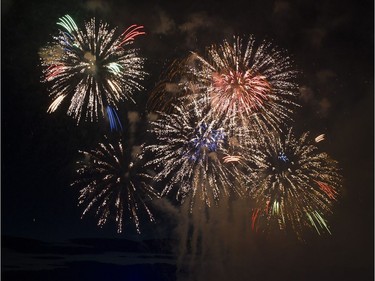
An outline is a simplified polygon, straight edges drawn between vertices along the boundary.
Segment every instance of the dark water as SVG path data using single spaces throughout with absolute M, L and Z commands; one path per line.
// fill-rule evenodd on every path
M 18 281 L 25 280 L 52 280 L 56 281 L 65 280 L 109 280 L 113 281 L 120 280 L 130 280 L 134 281 L 141 280 L 176 280 L 176 272 L 175 259 L 166 241 L 134 241 L 118 239 L 77 239 L 61 242 L 47 242 L 31 239 L 19 238 L 6 236 L 2 238 L 2 280 Z
M 22 271 L 16 270 L 8 270 L 2 273 L 2 280 L 12 280 L 16 281 L 23 280 L 35 280 L 46 281 L 53 280 L 57 281 L 64 280 L 110 280 L 115 281 L 119 280 L 123 281 L 128 280 L 138 281 L 143 280 L 152 280 L 156 281 L 167 280 L 176 280 L 175 267 L 167 264 L 140 264 L 128 266 L 124 266 L 109 264 L 90 262 L 77 262 L 75 263 L 67 263 L 65 268 L 59 268 L 48 270 L 37 270 L 33 271 L 29 270 Z
M 172 245 L 176 242 L 171 240 L 158 240 L 134 241 L 123 239 L 76 239 L 60 242 L 48 242 L 31 239 L 2 236 L 2 269 L 1 280 L 12 281 L 34 280 L 43 281 L 77 280 L 140 281 L 148 280 L 153 281 L 170 281 L 174 280 L 185 281 L 218 281 L 222 280 L 245 281 L 249 280 L 264 281 L 272 280 L 289 281 L 318 281 L 344 281 L 354 280 L 369 281 L 374 279 L 373 265 L 363 265 L 347 260 L 347 266 L 343 266 L 333 260 L 328 259 L 323 263 L 318 260 L 303 258 L 307 260 L 298 258 L 285 261 L 288 254 L 280 252 L 278 256 L 254 256 L 252 260 L 244 260 L 238 264 L 231 262 L 239 257 L 229 256 L 223 258 L 228 262 L 216 264 L 214 259 L 200 259 L 191 267 L 178 271 L 176 263 L 177 259 L 172 250 Z

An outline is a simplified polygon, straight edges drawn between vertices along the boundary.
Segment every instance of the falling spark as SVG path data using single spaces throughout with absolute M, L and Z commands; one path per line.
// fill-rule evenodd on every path
M 325 134 L 321 134 L 319 135 L 315 138 L 315 142 L 319 143 L 320 142 L 325 140 Z
M 229 155 L 224 157 L 223 158 L 223 163 L 238 162 L 243 158 L 240 156 Z

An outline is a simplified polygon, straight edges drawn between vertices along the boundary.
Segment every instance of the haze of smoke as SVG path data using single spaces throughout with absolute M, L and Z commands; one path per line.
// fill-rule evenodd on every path
M 176 25 L 173 19 L 169 17 L 165 11 L 159 8 L 157 10 L 159 23 L 154 26 L 154 30 L 153 31 L 157 34 L 162 34 L 166 35 L 172 33 L 176 29 Z
M 232 200 L 228 197 L 226 201 L 221 201 L 219 206 L 208 208 L 202 205 L 190 212 L 188 202 L 182 205 L 181 212 L 181 217 L 185 219 L 180 223 L 176 229 L 176 233 L 179 239 L 179 244 L 177 249 L 178 257 L 178 281 L 193 280 L 203 280 L 207 281 L 214 280 L 246 280 L 252 273 L 253 267 L 248 265 L 252 263 L 252 257 L 255 251 L 254 242 L 251 231 L 249 222 L 251 216 L 248 210 L 248 202 L 245 200 Z

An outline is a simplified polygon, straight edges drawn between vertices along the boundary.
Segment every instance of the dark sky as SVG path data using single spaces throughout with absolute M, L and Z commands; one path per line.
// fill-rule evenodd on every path
M 108 126 L 102 122 L 77 126 L 64 112 L 46 113 L 50 101 L 45 84 L 41 83 L 42 70 L 39 63 L 38 50 L 48 42 L 57 29 L 56 23 L 59 17 L 69 13 L 80 25 L 94 15 L 122 29 L 134 23 L 144 25 L 147 35 L 136 41 L 142 56 L 147 58 L 145 69 L 149 74 L 144 84 L 146 89 L 135 97 L 137 103 L 120 113 L 126 118 L 126 110 L 138 112 L 143 121 L 146 113 L 145 104 L 147 96 L 168 64 L 175 58 L 181 58 L 193 50 L 204 54 L 205 47 L 236 35 L 246 36 L 252 34 L 261 39 L 270 39 L 277 45 L 288 50 L 302 74 L 299 81 L 302 107 L 297 116 L 294 126 L 300 130 L 309 130 L 313 135 L 326 134 L 326 141 L 320 146 L 340 163 L 345 180 L 342 195 L 330 220 L 333 236 L 313 237 L 304 244 L 289 242 L 283 246 L 273 240 L 265 249 L 265 254 L 273 256 L 268 260 L 258 252 L 256 266 L 260 268 L 282 268 L 280 275 L 295 280 L 287 272 L 297 265 L 298 280 L 312 280 L 313 276 L 323 280 L 373 280 L 373 158 L 374 154 L 373 97 L 373 44 L 374 34 L 373 1 L 282 1 L 154 1 L 64 1 L 26 1 L 2 0 L 1 45 L 1 80 L 2 164 L 1 201 L 3 248 L 12 249 L 3 252 L 2 261 L 9 265 L 34 263 L 26 260 L 31 255 L 45 254 L 44 259 L 49 261 L 35 263 L 44 266 L 51 261 L 47 253 L 59 253 L 61 259 L 72 268 L 78 255 L 83 262 L 90 253 L 92 261 L 101 262 L 106 258 L 110 268 L 102 269 L 120 274 L 131 272 L 136 267 L 128 266 L 124 272 L 121 268 L 127 262 L 116 263 L 117 257 L 107 257 L 105 249 L 98 249 L 99 242 L 93 238 L 103 239 L 111 245 L 125 239 L 144 241 L 151 239 L 174 238 L 171 229 L 176 223 L 168 216 L 159 218 L 155 225 L 144 224 L 143 234 L 138 236 L 130 224 L 125 226 L 125 234 L 116 234 L 116 226 L 111 222 L 102 229 L 96 227 L 96 219 L 90 215 L 80 219 L 82 209 L 77 204 L 78 191 L 70 187 L 75 172 L 78 150 L 92 148 L 108 130 Z M 161 248 L 143 244 L 145 254 L 140 265 L 156 259 L 147 257 L 147 248 L 157 254 Z M 141 143 L 145 126 L 138 124 L 135 141 Z M 84 245 L 86 240 L 95 253 L 77 252 Z M 55 243 L 69 240 L 59 248 L 37 243 Z M 95 280 L 95 276 L 85 274 L 82 280 Z M 159 275 L 160 280 L 175 280 L 171 278 Z M 138 280 L 150 280 L 152 275 L 143 277 Z M 127 253 L 128 245 L 121 245 L 123 251 Z M 38 276 L 35 280 L 54 280 Z M 160 264 L 175 264 L 161 259 Z M 161 272 L 155 266 L 150 272 Z M 269 273 L 268 278 L 279 276 Z M 37 252 L 47 247 L 49 251 Z M 21 250 L 15 245 L 24 245 Z M 282 255 L 277 250 L 285 251 Z

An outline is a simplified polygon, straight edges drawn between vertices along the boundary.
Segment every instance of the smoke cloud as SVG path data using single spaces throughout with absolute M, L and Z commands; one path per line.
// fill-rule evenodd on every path
M 192 210 L 190 200 L 185 200 L 180 210 L 180 222 L 175 230 L 180 242 L 175 249 L 178 256 L 178 281 L 193 280 L 204 280 L 208 281 L 219 280 L 246 280 L 254 274 L 254 267 L 249 265 L 253 263 L 252 257 L 255 253 L 254 234 L 251 230 L 249 203 L 247 200 L 239 199 L 223 198 L 218 206 L 212 206 L 208 209 L 202 200 L 195 200 Z
M 159 8 L 160 9 L 157 9 L 158 18 L 157 22 L 154 26 L 153 31 L 154 33 L 159 34 L 167 35 L 173 33 L 176 29 L 176 25 L 173 19 L 169 17 L 165 11 Z

